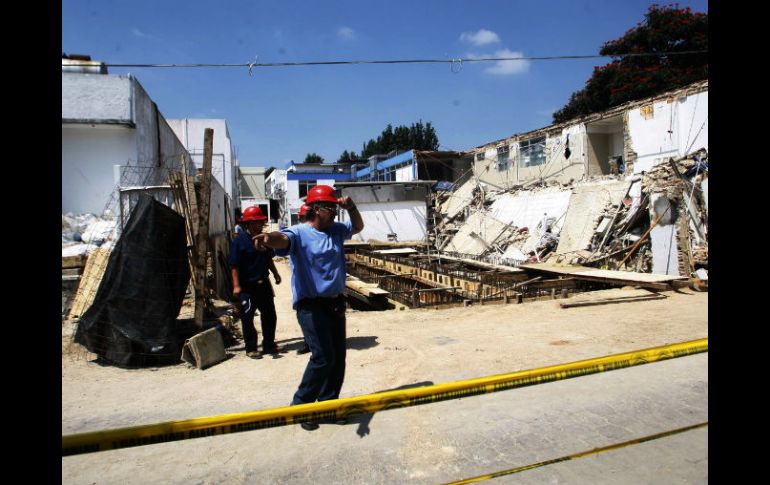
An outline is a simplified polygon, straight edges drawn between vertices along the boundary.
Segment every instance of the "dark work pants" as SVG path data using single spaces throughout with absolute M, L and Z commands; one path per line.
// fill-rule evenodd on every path
M 265 279 L 263 284 L 251 284 L 243 288 L 240 295 L 241 309 L 241 322 L 246 352 L 257 351 L 257 335 L 254 324 L 255 311 L 259 310 L 263 340 L 263 350 L 269 350 L 275 347 L 275 335 L 277 318 L 274 303 L 274 296 L 270 282 Z
M 335 399 L 339 397 L 345 374 L 346 340 L 345 301 L 343 297 L 332 299 L 304 299 L 297 303 L 296 311 L 298 320 L 311 351 L 311 355 L 298 389 L 293 397 L 292 404 L 300 404 Z

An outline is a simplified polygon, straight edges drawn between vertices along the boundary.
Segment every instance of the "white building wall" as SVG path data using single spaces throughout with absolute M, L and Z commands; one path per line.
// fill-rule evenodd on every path
M 628 111 L 628 128 L 631 139 L 632 149 L 638 155 L 634 165 L 634 174 L 649 170 L 654 166 L 671 158 L 680 158 L 699 148 L 708 148 L 708 92 L 704 92 L 684 97 L 663 99 Z M 645 113 L 652 105 L 652 114 Z
M 118 182 L 113 167 L 131 165 L 130 169 L 121 169 L 120 182 L 123 186 L 164 184 L 170 167 L 179 167 L 183 156 L 189 161 L 186 151 L 158 111 L 156 106 L 136 79 L 128 76 L 97 75 L 62 73 L 62 211 L 77 213 L 89 212 L 101 214 L 107 205 Z M 135 167 L 149 167 L 140 170 Z
M 427 238 L 426 215 L 426 206 L 424 201 L 394 201 L 381 203 L 356 203 L 365 225 L 363 231 L 352 238 L 356 240 L 366 241 L 371 239 L 381 241 L 388 241 L 388 234 L 396 234 L 398 241 L 423 241 Z M 348 219 L 346 211 L 343 216 L 339 220 Z
M 708 150 L 708 92 L 703 92 L 678 100 L 679 122 L 679 150 L 680 156 L 684 156 L 692 152 L 701 148 Z
M 125 163 L 136 156 L 135 130 L 125 126 L 101 126 L 93 128 L 89 125 L 62 125 L 62 213 L 71 212 L 75 214 L 91 213 L 100 215 L 107 205 L 116 186 L 113 165 Z
M 302 205 L 299 195 L 299 181 L 295 180 L 287 180 L 286 184 L 287 186 L 286 192 L 286 196 L 288 208 L 292 213 L 296 213 Z
M 235 184 L 233 167 L 236 163 L 233 152 L 232 143 L 226 121 L 222 119 L 190 119 L 186 118 L 168 120 L 168 124 L 187 149 L 193 154 L 193 160 L 198 168 L 202 167 L 204 145 L 205 129 L 210 128 L 214 130 L 212 166 L 212 174 L 219 182 L 231 198 L 238 196 L 234 191 Z
M 133 115 L 131 102 L 132 80 L 129 76 L 119 76 L 95 74 L 62 73 L 62 122 L 73 120 L 92 120 L 104 122 L 129 123 L 136 119 Z
M 407 165 L 407 166 L 397 169 L 395 175 L 397 181 L 401 181 L 406 182 L 414 180 L 413 167 L 412 165 Z

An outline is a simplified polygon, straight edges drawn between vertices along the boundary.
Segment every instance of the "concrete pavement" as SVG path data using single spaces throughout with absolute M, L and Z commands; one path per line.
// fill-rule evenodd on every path
M 357 417 L 348 425 L 325 425 L 311 432 L 292 426 L 62 458 L 62 483 L 346 483 L 443 483 L 530 464 L 702 422 L 708 420 L 708 353 L 629 368 L 524 388 Z M 708 427 L 491 480 L 498 483 L 708 483 Z M 187 460 L 185 456 L 206 456 L 206 460 Z

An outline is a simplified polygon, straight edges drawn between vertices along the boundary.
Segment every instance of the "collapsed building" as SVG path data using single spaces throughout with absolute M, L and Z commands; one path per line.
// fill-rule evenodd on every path
M 574 291 L 629 285 L 661 290 L 680 285 L 684 280 L 697 279 L 704 287 L 708 271 L 708 84 L 706 80 L 680 89 L 566 122 L 491 142 L 473 149 L 473 175 L 459 186 L 434 187 L 429 196 L 427 219 L 433 221 L 422 248 L 383 246 L 373 242 L 369 247 L 349 245 L 349 272 L 392 292 L 396 301 L 414 306 L 518 301 Z

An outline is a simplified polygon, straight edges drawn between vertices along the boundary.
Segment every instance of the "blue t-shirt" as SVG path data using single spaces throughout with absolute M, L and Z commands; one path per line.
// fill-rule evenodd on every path
M 250 283 L 254 283 L 262 279 L 267 279 L 269 272 L 269 264 L 275 253 L 272 249 L 268 248 L 264 251 L 258 251 L 255 247 L 253 241 L 246 231 L 243 231 L 238 233 L 231 243 L 229 258 L 229 264 L 231 268 L 237 268 L 239 272 L 239 285 L 243 287 Z
M 345 240 L 352 238 L 352 224 L 349 220 L 341 223 L 337 222 L 324 231 L 317 230 L 309 224 L 302 223 L 280 231 L 288 236 L 290 244 L 288 248 L 275 250 L 278 256 L 291 256 L 292 277 L 291 282 L 293 293 L 293 306 L 296 307 L 297 302 L 303 298 L 334 297 L 343 293 L 345 288 L 346 268 L 343 244 Z

